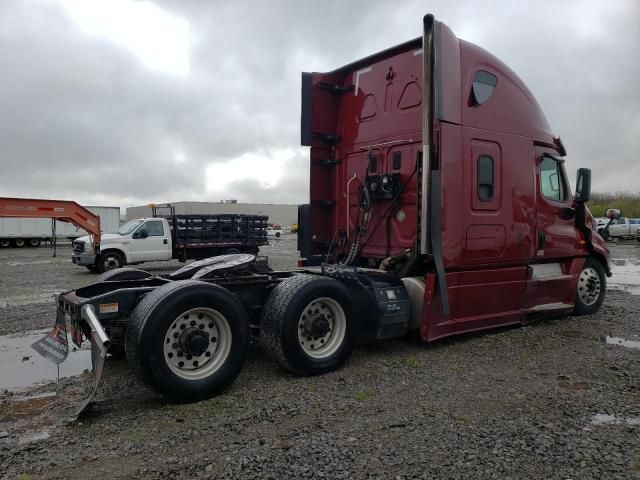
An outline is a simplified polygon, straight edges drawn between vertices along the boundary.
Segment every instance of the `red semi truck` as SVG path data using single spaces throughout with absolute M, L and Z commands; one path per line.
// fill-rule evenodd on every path
M 533 95 L 510 69 L 487 51 L 456 37 L 447 26 L 426 15 L 423 36 L 328 73 L 304 73 L 302 80 L 302 144 L 310 146 L 310 203 L 299 208 L 299 249 L 303 258 L 297 271 L 272 271 L 252 255 L 226 255 L 196 262 L 162 278 L 134 268 L 109 271 L 95 284 L 59 295 L 57 328 L 45 342 L 56 345 L 56 361 L 64 360 L 67 328 L 76 344 L 89 337 L 94 344 L 94 366 L 99 375 L 107 349 L 119 347 L 142 380 L 171 401 L 192 401 L 213 396 L 234 380 L 243 366 L 250 334 L 258 335 L 265 348 L 280 365 L 300 375 L 318 374 L 341 367 L 359 340 L 397 337 L 416 331 L 426 342 L 454 334 L 519 323 L 533 316 L 594 313 L 604 299 L 612 262 L 585 203 L 590 195 L 590 170 L 578 169 L 576 194 L 572 195 L 564 168 L 565 150 L 559 138 L 555 137 Z
M 589 198 L 590 171 L 578 170 L 578 195 L 572 197 L 564 166 L 565 149 L 559 138 L 554 136 L 541 108 L 527 87 L 510 68 L 484 49 L 456 37 L 448 27 L 428 16 L 424 17 L 424 36 L 328 73 L 303 74 L 302 140 L 311 147 L 311 178 L 310 205 L 300 208 L 299 249 L 309 265 L 323 259 L 392 270 L 402 277 L 413 304 L 414 323 L 425 340 L 522 321 L 527 315 L 548 312 L 595 312 L 604 295 L 604 274 L 611 274 L 608 248 L 595 233 L 593 218 L 584 205 Z M 581 297 L 585 283 L 601 285 L 597 299 Z

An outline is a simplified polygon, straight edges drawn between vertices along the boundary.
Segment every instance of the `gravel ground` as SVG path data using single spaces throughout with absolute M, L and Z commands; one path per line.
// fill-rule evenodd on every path
M 503 479 L 554 478 L 563 479 L 640 478 L 640 350 L 602 342 L 605 335 L 640 340 L 640 296 L 611 289 L 599 314 L 545 321 L 521 327 L 465 336 L 426 345 L 407 338 L 360 346 L 342 370 L 314 378 L 298 378 L 277 369 L 257 346 L 253 346 L 247 366 L 231 388 L 220 397 L 190 405 L 168 405 L 136 380 L 123 361 L 109 361 L 95 407 L 78 423 L 64 424 L 59 414 L 81 398 L 90 379 L 89 373 L 21 391 L 0 393 L 0 474 L 1 478 L 135 479 L 158 478 L 442 478 L 454 479 L 491 478 Z M 48 248 L 0 251 L 0 336 L 51 326 L 55 316 L 50 294 L 83 285 L 95 277 L 68 262 L 68 249 L 59 249 L 59 257 L 51 260 Z M 295 260 L 295 236 L 288 236 L 263 249 L 276 269 L 291 266 Z M 640 245 L 619 245 L 613 254 L 634 261 L 640 258 Z M 167 262 L 144 265 L 156 274 L 171 271 L 180 264 Z M 635 279 L 633 267 L 625 278 Z

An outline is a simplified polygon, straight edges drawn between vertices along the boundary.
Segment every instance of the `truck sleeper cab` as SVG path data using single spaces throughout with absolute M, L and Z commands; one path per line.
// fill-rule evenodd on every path
M 604 274 L 610 274 L 610 258 L 606 245 L 594 231 L 592 218 L 585 205 L 589 172 L 580 171 L 580 196 L 572 197 L 565 171 L 565 150 L 560 139 L 554 136 L 540 107 L 524 83 L 506 65 L 482 48 L 457 38 L 448 27 L 427 14 L 423 21 L 424 36 L 327 73 L 304 73 L 302 80 L 302 144 L 310 146 L 310 204 L 299 208 L 299 249 L 306 265 L 329 261 L 386 269 L 411 280 L 409 289 L 416 299 L 422 298 L 420 329 L 423 340 L 432 340 L 453 334 L 519 322 L 527 316 L 572 311 L 576 306 L 576 293 L 591 276 L 584 273 L 587 262 L 594 267 L 604 296 Z
M 296 271 L 271 271 L 263 260 L 247 254 L 225 255 L 197 261 L 161 278 L 133 268 L 108 271 L 94 284 L 58 296 L 58 325 L 46 341 L 58 341 L 63 352 L 67 341 L 58 334 L 68 324 L 71 338 L 77 343 L 89 337 L 102 361 L 108 348 L 119 347 L 143 381 L 171 401 L 195 401 L 219 393 L 236 378 L 246 357 L 249 333 L 256 333 L 265 349 L 281 367 L 300 375 L 315 375 L 341 367 L 359 340 L 390 338 L 416 331 L 425 342 L 460 333 L 518 323 L 530 317 L 565 313 L 588 314 L 598 310 L 605 295 L 611 260 L 605 243 L 593 228 L 594 221 L 585 205 L 590 195 L 590 171 L 580 168 L 574 196 L 566 177 L 563 145 L 551 132 L 544 115 L 528 89 L 509 68 L 486 51 L 456 38 L 449 28 L 428 15 L 423 19 L 424 36 L 328 73 L 304 73 L 302 81 L 302 144 L 310 146 L 310 204 L 299 207 L 298 238 L 303 265 Z

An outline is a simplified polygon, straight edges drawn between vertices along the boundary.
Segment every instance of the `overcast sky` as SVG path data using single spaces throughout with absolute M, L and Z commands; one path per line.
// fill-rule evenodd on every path
M 73 199 L 88 205 L 133 205 L 180 200 L 213 201 L 234 198 L 242 202 L 299 203 L 307 200 L 308 183 L 307 150 L 299 145 L 300 71 L 326 71 L 421 34 L 421 17 L 432 12 L 460 37 L 484 47 L 506 62 L 525 81 L 541 104 L 555 134 L 561 136 L 568 151 L 567 168 L 572 184 L 577 167 L 592 167 L 594 191 L 640 190 L 640 1 L 634 0 L 497 2 L 459 1 L 275 1 L 236 2 L 222 1 L 44 0 L 38 1 L 0 0 L 0 196 Z

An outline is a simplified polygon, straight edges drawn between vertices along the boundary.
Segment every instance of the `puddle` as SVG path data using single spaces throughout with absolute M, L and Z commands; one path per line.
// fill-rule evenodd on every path
M 640 295 L 640 286 L 621 284 L 615 284 L 611 285 L 611 289 L 620 290 L 629 293 L 633 295 Z
M 58 371 L 57 366 L 46 359 L 32 349 L 30 345 L 47 334 L 49 330 L 37 330 L 25 334 L 0 336 L 0 389 L 6 389 L 12 391 L 18 391 L 45 381 L 55 381 L 58 377 Z M 65 362 L 60 364 L 60 378 L 72 376 L 81 374 L 85 369 L 91 369 L 91 355 L 89 344 L 83 349 L 74 351 L 72 347 Z
M 635 295 L 640 295 L 640 259 L 633 257 L 626 258 L 613 258 L 612 261 L 613 266 L 612 269 L 613 276 L 607 279 L 607 284 L 613 288 L 625 291 Z
M 51 303 L 55 306 L 54 295 L 58 292 L 52 291 L 48 292 L 28 295 L 19 295 L 8 297 L 0 297 L 0 308 L 38 304 Z
M 19 421 L 28 420 L 39 416 L 44 412 L 46 412 L 48 407 L 54 403 L 56 399 L 56 392 L 47 392 L 41 394 L 30 396 L 13 396 L 0 403 L 0 421 L 4 422 L 11 421 Z
M 67 259 L 51 259 L 49 260 L 44 260 L 22 261 L 10 261 L 5 263 L 5 265 L 15 267 L 15 266 L 38 265 L 57 263 L 62 263 L 69 260 Z
M 592 417 L 591 423 L 594 425 L 621 425 L 640 426 L 640 417 L 618 417 L 614 415 L 606 414 L 597 414 Z
M 57 397 L 56 392 L 47 392 L 30 396 L 23 396 L 15 395 L 0 401 L 0 423 L 6 431 L 3 442 L 16 443 L 20 445 L 37 442 L 49 438 L 55 422 L 51 416 Z
M 43 409 L 55 401 L 56 396 L 56 392 L 46 392 L 29 396 L 12 396 L 6 406 L 6 412 L 8 415 L 17 416 L 24 418 L 31 416 L 39 415 Z
M 606 335 L 608 336 L 601 337 L 602 341 L 608 344 L 615 345 L 636 349 L 640 349 L 640 341 L 636 340 L 629 340 L 622 337 L 615 337 Z

